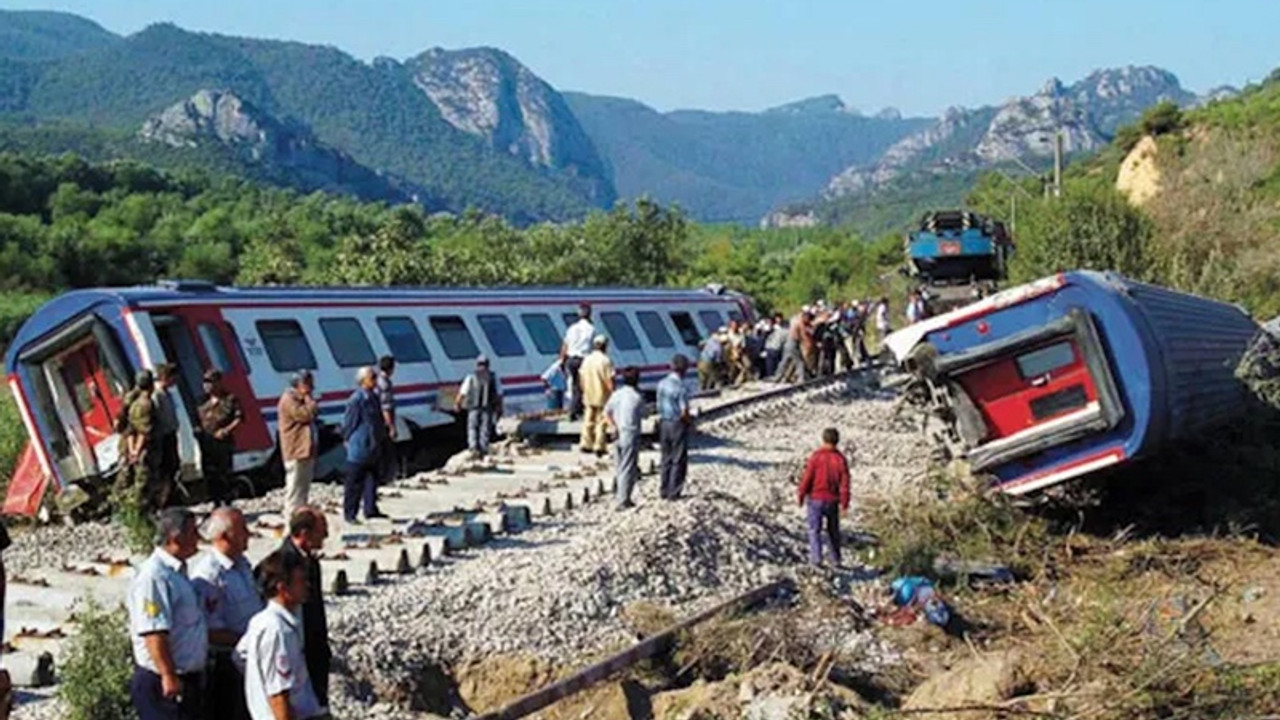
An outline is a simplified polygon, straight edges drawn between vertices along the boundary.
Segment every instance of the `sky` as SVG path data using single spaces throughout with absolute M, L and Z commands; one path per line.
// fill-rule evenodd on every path
M 430 47 L 496 46 L 510 53 L 558 89 L 634 98 L 658 109 L 759 110 L 806 97 L 834 93 L 865 113 L 891 105 L 910 115 L 936 115 L 952 105 L 973 107 L 1035 92 L 1051 76 L 1072 82 L 1096 68 L 1152 64 L 1172 71 L 1193 91 L 1259 80 L 1280 64 L 1280 45 L 1274 38 L 1280 23 L 1280 0 L 1265 0 L 615 0 L 139 0 L 0 0 L 0 9 L 57 9 L 89 17 L 113 32 L 128 35 L 156 22 L 168 21 L 190 30 L 333 45 L 365 61 L 383 55 L 403 60 Z

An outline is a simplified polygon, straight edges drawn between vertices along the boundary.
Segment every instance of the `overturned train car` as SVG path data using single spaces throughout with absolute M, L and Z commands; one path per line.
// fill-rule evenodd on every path
M 979 302 L 907 327 L 885 340 L 896 357 L 914 376 L 909 398 L 943 422 L 939 436 L 954 457 L 966 458 L 973 469 L 994 476 L 997 489 L 1015 496 L 1044 490 L 1069 480 L 1154 453 L 1171 442 L 1194 439 L 1216 425 L 1236 419 L 1245 411 L 1248 390 L 1234 371 L 1260 327 L 1239 307 L 1131 280 L 1112 273 L 1079 271 L 1061 274 L 998 293 Z

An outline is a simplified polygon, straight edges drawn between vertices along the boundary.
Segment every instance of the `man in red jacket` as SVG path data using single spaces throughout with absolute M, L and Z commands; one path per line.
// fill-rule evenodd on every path
M 811 455 L 807 463 L 798 491 L 798 501 L 801 506 L 807 506 L 808 530 L 811 562 L 815 565 L 822 565 L 822 534 L 824 521 L 835 564 L 839 566 L 841 561 L 839 519 L 840 515 L 848 510 L 850 498 L 850 478 L 847 460 L 838 448 L 839 434 L 835 428 L 826 428 L 822 434 L 823 445 Z

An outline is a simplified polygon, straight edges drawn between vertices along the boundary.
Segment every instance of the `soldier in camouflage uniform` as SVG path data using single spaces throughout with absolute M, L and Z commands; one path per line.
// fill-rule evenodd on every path
M 121 438 L 120 466 L 114 488 L 115 501 L 118 506 L 129 506 L 147 511 L 154 500 L 150 483 L 157 476 L 160 453 L 153 447 L 156 442 L 156 417 L 151 395 L 154 389 L 154 377 L 150 371 L 144 370 L 137 374 L 134 388 L 125 395 L 118 427 Z
M 198 412 L 202 431 L 201 443 L 203 474 L 205 478 L 209 494 L 215 505 L 229 504 L 232 492 L 231 479 L 235 446 L 233 432 L 242 423 L 243 415 L 237 399 L 221 384 L 221 372 L 211 368 L 204 375 L 205 398 L 200 403 Z

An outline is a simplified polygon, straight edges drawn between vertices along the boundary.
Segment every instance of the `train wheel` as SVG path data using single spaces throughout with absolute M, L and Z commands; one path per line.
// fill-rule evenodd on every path
M 257 497 L 256 487 L 252 480 L 246 476 L 242 475 L 232 477 L 231 482 L 230 494 L 233 499 L 240 500 L 249 499 Z

